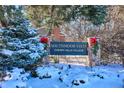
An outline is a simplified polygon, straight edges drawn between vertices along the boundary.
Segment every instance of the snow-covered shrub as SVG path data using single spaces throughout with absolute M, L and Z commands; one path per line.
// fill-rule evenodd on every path
M 39 38 L 37 32 L 37 30 L 33 28 L 32 27 L 29 21 L 29 20 L 24 19 L 20 18 L 13 20 L 11 20 L 13 25 L 9 27 L 0 29 L 3 33 L 4 34 L 2 34 L 4 38 L 3 37 L 3 42 L 5 42 L 6 47 L 0 51 L 0 65 L 4 65 L 8 66 L 12 65 L 13 66 L 17 66 L 22 67 L 20 66 L 25 66 L 29 65 L 34 64 L 45 55 L 46 51 L 44 49 L 44 44 L 43 44 L 39 42 Z M 8 54 L 6 53 L 10 53 Z M 11 53 L 11 56 L 10 54 Z

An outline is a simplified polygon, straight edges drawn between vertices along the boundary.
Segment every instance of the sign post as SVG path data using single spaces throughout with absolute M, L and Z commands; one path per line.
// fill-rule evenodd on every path
M 92 65 L 93 62 L 92 55 L 92 51 L 91 40 L 90 42 L 91 38 L 89 38 L 87 39 L 88 43 L 88 54 L 89 60 L 89 64 L 92 68 L 93 63 Z
M 100 43 L 100 38 L 96 37 L 91 37 L 87 39 L 88 43 L 88 49 L 89 47 L 88 55 L 89 53 L 90 66 L 92 66 L 96 64 L 94 60 L 94 56 L 95 57 L 99 59 L 100 59 L 100 48 L 99 41 Z M 98 64 L 98 63 L 97 62 L 97 64 Z

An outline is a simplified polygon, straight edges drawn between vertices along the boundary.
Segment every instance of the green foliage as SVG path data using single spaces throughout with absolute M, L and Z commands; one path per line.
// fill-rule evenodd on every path
M 99 5 L 81 5 L 49 5 L 27 6 L 16 6 L 11 5 L 7 6 L 0 6 L 0 19 L 1 23 L 6 23 L 10 25 L 12 24 L 10 23 L 9 23 L 12 19 L 21 18 L 19 17 L 24 17 L 24 14 L 29 18 L 36 27 L 46 26 L 46 28 L 49 28 L 50 31 L 54 26 L 58 26 L 62 24 L 64 22 L 69 22 L 73 20 L 77 20 L 79 18 L 86 19 L 96 25 L 101 25 L 99 24 L 104 23 L 106 14 L 107 14 L 107 6 Z
M 24 67 L 22 66 L 27 66 L 28 64 L 32 64 L 37 63 L 38 60 L 43 57 L 45 51 L 44 50 L 44 46 L 43 44 L 39 42 L 39 37 L 37 37 L 37 30 L 30 25 L 30 21 L 24 18 L 16 18 L 16 19 L 11 21 L 11 26 L 2 28 L 1 30 L 3 31 L 3 41 L 6 42 L 6 47 L 0 51 L 0 65 L 3 65 L 7 67 L 11 65 L 13 66 Z
M 98 49 L 99 51 L 99 46 L 98 42 L 94 45 L 93 50 L 93 54 L 96 55 L 97 55 Z
M 32 21 L 35 21 L 34 25 L 38 26 L 41 27 L 39 26 L 44 26 L 44 25 L 51 29 L 52 29 L 52 27 L 61 25 L 64 22 L 69 22 L 75 20 L 77 20 L 79 18 L 85 19 L 92 22 L 93 24 L 98 25 L 99 25 L 105 22 L 105 17 L 107 14 L 107 6 L 98 5 L 92 6 L 94 5 L 83 5 L 85 6 L 77 5 L 73 5 L 75 6 L 69 5 L 65 5 L 61 6 L 63 5 L 57 6 L 59 5 L 55 5 L 51 6 L 28 6 L 27 10 L 28 16 Z M 35 24 L 36 23 L 38 24 Z
M 71 12 L 69 12 L 67 18 L 66 17 L 67 21 L 75 20 L 79 18 L 86 19 L 89 21 L 91 21 L 93 24 L 98 25 L 99 25 L 105 22 L 105 18 L 107 14 L 107 6 L 97 5 L 92 6 L 94 5 L 86 5 L 82 6 L 71 6 L 70 10 L 71 8 Z
M 23 12 L 23 6 L 19 6 L 9 5 L 8 6 L 4 5 L 2 6 L 1 4 L 0 9 L 0 21 L 2 25 L 2 26 L 6 27 L 4 26 L 11 26 L 11 25 L 10 21 L 17 18 L 21 18 L 24 17 Z

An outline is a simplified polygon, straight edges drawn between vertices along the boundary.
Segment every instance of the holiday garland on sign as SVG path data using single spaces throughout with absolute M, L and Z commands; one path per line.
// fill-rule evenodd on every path
M 99 45 L 97 40 L 95 36 L 94 38 L 90 38 L 90 41 L 92 49 L 94 55 L 97 55 L 97 53 L 99 49 Z
M 49 41 L 49 38 L 47 37 L 41 37 L 40 40 L 41 43 L 44 44 L 44 49 L 46 52 L 44 56 L 47 56 L 48 54 Z
M 93 48 L 93 54 L 96 55 L 97 55 L 97 53 L 99 49 L 99 46 L 97 41 Z

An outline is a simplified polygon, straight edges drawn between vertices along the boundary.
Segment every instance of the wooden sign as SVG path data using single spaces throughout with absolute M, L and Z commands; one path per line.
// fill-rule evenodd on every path
M 90 37 L 92 38 L 88 38 L 87 41 L 88 42 L 50 42 L 50 53 L 49 51 L 50 55 L 48 55 L 52 58 L 53 56 L 53 58 L 55 57 L 57 58 L 57 62 L 59 62 L 69 64 L 77 64 L 75 65 L 79 64 L 80 65 L 91 66 L 95 65 L 95 63 L 93 59 L 93 45 L 95 45 L 97 41 L 97 43 L 99 43 L 96 37 Z M 97 54 L 101 53 L 100 52 L 100 49 L 99 49 Z
M 88 55 L 88 48 L 87 50 L 88 46 L 88 43 L 86 42 L 51 42 L 50 45 L 50 55 Z

